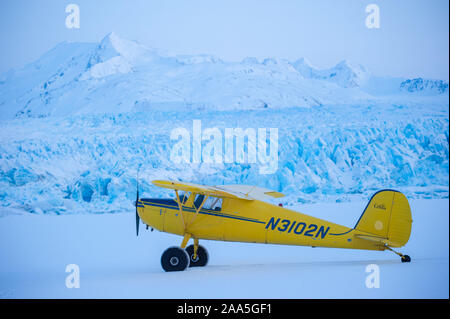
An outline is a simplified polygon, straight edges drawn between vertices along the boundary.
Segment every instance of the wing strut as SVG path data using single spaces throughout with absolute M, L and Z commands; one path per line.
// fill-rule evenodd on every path
M 181 217 L 182 222 L 183 224 L 183 228 L 186 229 L 186 227 L 183 213 L 181 200 L 180 199 L 179 194 L 177 189 L 175 189 L 176 197 L 177 200 L 176 200 L 178 204 L 179 210 Z
M 199 212 L 208 198 L 209 196 L 210 195 L 206 195 L 200 206 L 196 210 L 196 212 L 194 216 L 187 226 L 186 227 L 186 228 L 191 225 L 197 216 Z
M 209 197 L 209 195 L 206 195 L 198 208 L 196 208 L 196 211 L 194 217 L 190 220 L 188 224 L 186 225 L 183 213 L 182 204 L 179 195 L 178 190 L 175 190 L 176 196 L 176 201 L 178 205 L 179 210 L 183 225 L 183 226 L 185 233 L 187 229 L 193 222 L 202 208 L 204 204 Z

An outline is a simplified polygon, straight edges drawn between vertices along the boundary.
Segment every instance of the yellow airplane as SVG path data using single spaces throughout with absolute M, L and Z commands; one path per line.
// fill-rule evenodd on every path
M 354 228 L 350 228 L 307 215 L 279 206 L 268 203 L 267 199 L 284 197 L 281 193 L 253 186 L 237 185 L 207 186 L 175 181 L 155 180 L 151 183 L 157 186 L 175 190 L 175 199 L 140 198 L 137 190 L 136 211 L 136 230 L 138 236 L 140 219 L 149 227 L 165 232 L 183 236 L 181 246 L 170 247 L 162 254 L 161 261 L 162 268 L 166 271 L 182 271 L 188 267 L 205 266 L 209 258 L 206 249 L 199 244 L 200 239 L 239 242 L 308 246 L 372 250 L 384 251 L 389 250 L 400 256 L 402 262 L 410 262 L 411 258 L 393 250 L 392 247 L 403 247 L 408 241 L 410 236 L 412 221 L 410 206 L 404 194 L 394 190 L 381 190 L 373 195 Z M 194 245 L 186 246 L 192 237 Z

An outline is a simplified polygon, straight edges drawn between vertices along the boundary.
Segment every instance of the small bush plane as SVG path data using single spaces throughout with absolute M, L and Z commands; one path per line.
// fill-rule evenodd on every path
M 266 202 L 268 199 L 284 197 L 281 193 L 253 186 L 235 185 L 207 186 L 177 181 L 153 180 L 154 185 L 175 191 L 175 199 L 139 198 L 139 190 L 137 190 L 136 209 L 136 232 L 138 236 L 140 220 L 153 229 L 182 236 L 183 240 L 180 246 L 173 246 L 164 251 L 161 258 L 162 268 L 166 271 L 182 271 L 189 267 L 205 266 L 208 262 L 208 251 L 198 243 L 200 239 L 239 242 L 358 249 L 383 251 L 388 249 L 400 256 L 402 262 L 410 262 L 411 258 L 391 249 L 404 246 L 409 240 L 412 222 L 410 206 L 404 194 L 394 190 L 381 190 L 373 195 L 355 226 L 351 228 L 307 215 Z M 187 246 L 189 239 L 193 239 L 193 245 Z

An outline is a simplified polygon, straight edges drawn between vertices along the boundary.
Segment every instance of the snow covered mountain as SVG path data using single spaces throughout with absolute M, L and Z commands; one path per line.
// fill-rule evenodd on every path
M 0 79 L 0 118 L 63 116 L 77 114 L 132 112 L 138 110 L 157 110 L 216 109 L 221 110 L 298 107 L 337 104 L 356 104 L 376 98 L 363 88 L 372 75 L 364 67 L 344 61 L 329 69 L 319 71 L 303 58 L 292 63 L 286 60 L 269 58 L 261 62 L 253 58 L 247 58 L 240 62 L 225 62 L 210 55 L 184 56 L 168 56 L 156 50 L 147 48 L 135 42 L 119 38 L 116 34 L 110 33 L 99 43 L 61 43 L 45 54 L 41 58 L 19 70 L 3 74 Z M 401 93 L 397 86 L 394 91 Z
M 301 58 L 293 63 L 294 67 L 306 78 L 323 80 L 335 83 L 344 88 L 360 87 L 364 85 L 367 80 L 371 75 L 365 67 L 361 65 L 355 65 L 345 60 L 339 63 L 335 66 L 329 69 L 321 70 L 313 67 L 307 59 Z
M 305 58 L 292 62 L 281 59 L 268 58 L 261 61 L 249 57 L 239 62 L 226 62 L 209 55 L 168 55 L 110 33 L 99 43 L 61 43 L 32 63 L 19 70 L 0 75 L 0 212 L 22 210 L 34 213 L 97 212 L 127 211 L 135 197 L 136 171 L 138 166 L 142 167 L 142 193 L 148 196 L 163 196 L 162 191 L 151 187 L 150 180 L 168 178 L 208 184 L 252 184 L 283 192 L 287 195 L 284 203 L 331 200 L 345 201 L 357 196 L 367 197 L 380 188 L 397 188 L 413 198 L 448 198 L 449 149 L 448 84 L 442 81 L 418 80 L 374 76 L 362 66 L 344 61 L 325 71 L 314 68 Z M 199 118 L 206 127 L 227 128 L 279 128 L 278 169 L 273 174 L 260 175 L 257 164 L 245 163 L 175 165 L 170 159 L 171 130 L 177 126 L 191 130 L 193 121 Z

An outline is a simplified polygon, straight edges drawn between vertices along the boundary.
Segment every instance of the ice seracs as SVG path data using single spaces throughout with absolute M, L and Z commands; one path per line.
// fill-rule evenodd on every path
M 448 87 L 449 89 L 448 83 L 441 80 L 432 80 L 420 78 L 416 78 L 412 79 L 408 79 L 404 81 L 399 85 L 401 90 L 413 93 L 418 93 L 439 94 L 448 93 Z

